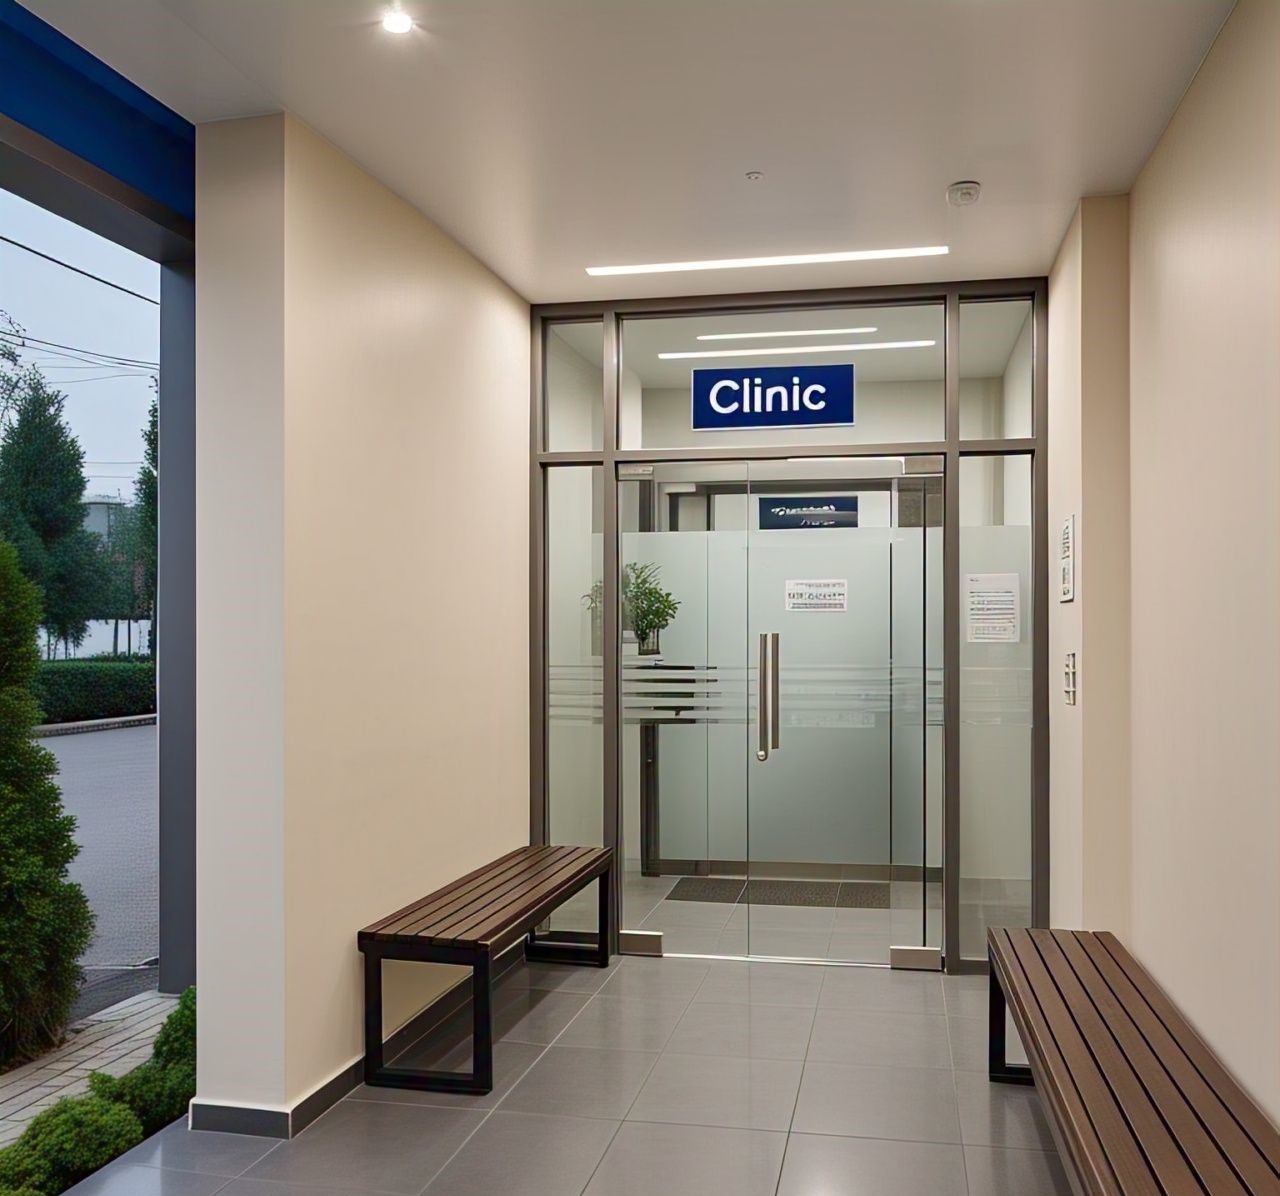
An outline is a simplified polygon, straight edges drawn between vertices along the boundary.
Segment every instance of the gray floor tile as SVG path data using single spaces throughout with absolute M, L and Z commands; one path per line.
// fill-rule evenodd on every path
M 628 1122 L 622 1126 L 586 1190 L 586 1196 L 707 1196 L 711 1193 L 727 1193 L 736 1196 L 774 1196 L 786 1142 L 784 1133 L 712 1127 Z
M 960 1146 L 840 1137 L 825 1137 L 792 1133 L 789 1140 L 777 1196 L 913 1196 L 967 1196 L 964 1159 Z
M 821 907 L 757 904 L 737 906 L 728 926 L 747 926 L 751 929 L 791 929 L 829 932 L 834 925 L 835 905 Z
M 496 1008 L 494 1014 L 495 1038 L 537 1044 L 549 1045 L 584 1007 L 590 998 L 589 994 L 573 992 L 554 992 L 538 989 L 513 990 Z
M 583 1190 L 617 1130 L 618 1124 L 606 1120 L 498 1112 L 490 1117 L 428 1187 L 424 1196 L 492 1196 L 496 1193 L 518 1193 L 522 1196 L 575 1196 Z
M 712 955 L 729 953 L 722 945 L 725 936 L 735 934 L 742 939 L 744 946 L 736 949 L 737 953 L 745 953 L 745 931 L 735 932 L 715 929 L 688 927 L 669 927 L 662 930 L 664 955 Z M 647 930 L 655 928 L 647 925 L 643 928 Z
M 940 977 L 935 974 L 920 972 L 894 971 L 882 968 L 824 968 L 824 978 L 819 1003 L 820 1007 L 847 1009 L 875 1012 L 910 1013 L 940 1016 L 944 1014 L 944 1001 Z
M 895 940 L 889 932 L 851 931 L 834 931 L 830 937 L 825 957 L 832 960 L 851 963 L 880 965 L 889 963 L 889 947 Z
M 949 1017 L 947 1021 L 949 1033 L 952 1064 L 955 1070 L 988 1073 L 988 1023 L 986 1018 Z
M 149 1138 L 117 1160 L 118 1164 L 144 1166 L 230 1177 L 239 1176 L 279 1144 L 277 1139 L 223 1133 L 197 1132 L 187 1130 L 185 1119 L 171 1125 Z
M 811 1008 L 754 1004 L 717 1004 L 704 1002 L 690 1005 L 665 1047 L 676 1053 L 801 1061 L 805 1058 L 814 1012 Z
M 626 1114 L 657 1057 L 654 1053 L 559 1046 L 552 1046 L 498 1106 L 504 1111 L 527 1112 L 621 1120 Z
M 514 968 L 503 978 L 502 986 L 513 990 L 524 989 L 535 989 L 593 994 L 598 991 L 620 964 L 616 961 L 608 968 L 542 963 L 528 963 Z
M 125 1165 L 118 1161 L 69 1189 L 70 1196 L 210 1196 L 222 1190 L 227 1181 L 225 1176 Z
M 690 959 L 646 959 L 638 957 L 628 957 L 623 960 L 601 990 L 604 995 L 634 997 L 649 999 L 666 997 L 693 996 L 701 985 L 711 966 L 706 961 Z
M 785 1005 L 811 1008 L 816 1005 L 823 980 L 824 968 L 801 964 L 733 962 L 719 961 L 713 963 L 694 999 L 695 1003 Z
M 621 1050 L 662 1051 L 689 1004 L 689 997 L 680 997 L 648 1000 L 602 994 L 596 997 L 580 1012 L 556 1041 L 557 1046 L 579 1046 Z
M 648 930 L 667 930 L 677 928 L 691 928 L 721 930 L 726 926 L 735 909 L 732 904 L 712 902 L 675 901 L 664 901 L 646 917 L 640 928 Z
M 956 1098 L 950 1073 L 929 1069 L 858 1067 L 835 1064 L 808 1063 L 805 1068 L 792 1130 L 806 1133 L 948 1143 L 960 1143 L 961 1137 Z
M 488 1109 L 496 1105 L 542 1054 L 546 1047 L 542 1045 L 505 1040 L 494 1043 L 494 1087 L 492 1093 L 476 1095 L 360 1085 L 345 1099 L 374 1102 Z M 431 1051 L 407 1052 L 395 1061 L 397 1066 L 442 1070 L 469 1071 L 472 1065 L 471 1046 L 469 1042 L 448 1052 Z
M 480 1111 L 370 1102 L 342 1101 L 299 1136 L 281 1144 L 248 1172 L 248 1178 L 306 1184 L 339 1186 L 381 1192 L 415 1194 L 421 1191 L 487 1114 Z
M 631 1108 L 628 1120 L 665 1122 L 769 1130 L 785 1130 L 789 1126 L 802 1069 L 800 1062 L 683 1055 L 667 1052 L 657 1062 Z
M 987 1018 L 989 993 L 989 979 L 985 976 L 962 975 L 941 977 L 947 1016 Z
M 1056 1149 L 1039 1095 L 1032 1087 L 990 1082 L 984 1074 L 956 1072 L 955 1078 L 963 1142 L 967 1144 L 1052 1151 Z
M 810 1061 L 894 1067 L 951 1068 L 946 1018 L 915 1014 L 900 1014 L 824 1008 L 817 1011 L 808 1054 Z
M 965 1146 L 964 1153 L 970 1196 L 1070 1196 L 1071 1191 L 1069 1183 L 1056 1154 L 1031 1150 L 1002 1149 L 976 1146 Z
M 747 952 L 754 956 L 805 959 L 826 959 L 831 936 L 830 930 L 798 929 L 769 926 L 760 926 L 752 922 L 747 932 Z M 724 937 L 732 933 L 734 928 L 728 928 Z

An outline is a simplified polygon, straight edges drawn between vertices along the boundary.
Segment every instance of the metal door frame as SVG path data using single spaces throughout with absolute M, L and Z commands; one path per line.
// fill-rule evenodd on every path
M 959 940 L 960 824 L 960 567 L 959 478 L 964 457 L 1029 456 L 1032 474 L 1032 725 L 1031 830 L 1032 925 L 1047 926 L 1049 903 L 1049 730 L 1047 456 L 1047 278 L 1038 277 L 900 286 L 792 291 L 535 305 L 531 312 L 530 506 L 530 843 L 547 840 L 546 597 L 546 471 L 559 466 L 599 466 L 603 477 L 603 844 L 621 851 L 621 638 L 618 615 L 618 466 L 633 463 L 733 460 L 746 462 L 808 457 L 844 458 L 937 455 L 944 457 L 943 602 L 943 699 L 944 721 L 943 852 L 944 960 L 948 973 L 986 972 L 986 959 L 962 959 Z M 875 444 L 622 449 L 617 446 L 623 320 L 859 306 L 916 306 L 936 303 L 944 309 L 944 439 L 937 441 Z M 1032 436 L 1006 439 L 961 439 L 959 377 L 960 312 L 963 301 L 1031 300 L 1033 377 Z M 602 323 L 603 330 L 602 447 L 585 451 L 545 452 L 545 335 L 552 323 Z M 622 867 L 613 873 L 612 949 L 617 950 L 622 903 Z

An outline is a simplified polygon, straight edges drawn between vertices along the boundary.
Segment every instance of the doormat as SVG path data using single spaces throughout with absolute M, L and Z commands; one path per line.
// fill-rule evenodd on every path
M 890 909 L 890 884 L 877 882 L 851 882 L 760 879 L 748 882 L 741 879 L 709 877 L 682 877 L 667 896 L 667 900 L 737 904 L 742 903 L 776 906 L 857 908 Z

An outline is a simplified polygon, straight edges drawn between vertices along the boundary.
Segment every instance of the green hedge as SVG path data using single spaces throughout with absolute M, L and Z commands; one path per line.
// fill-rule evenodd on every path
M 34 688 L 46 723 L 53 724 L 155 713 L 155 668 L 153 658 L 98 658 L 41 662 Z
M 65 1098 L 35 1117 L 15 1143 L 0 1151 L 0 1196 L 57 1196 L 182 1115 L 195 1092 L 195 989 L 188 989 L 159 1032 L 149 1060 L 121 1078 L 95 1072 L 90 1078 L 90 1095 Z

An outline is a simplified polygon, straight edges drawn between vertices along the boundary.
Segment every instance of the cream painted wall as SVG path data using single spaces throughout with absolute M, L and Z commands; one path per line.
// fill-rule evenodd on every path
M 362 996 L 355 931 L 377 917 L 528 839 L 528 305 L 429 222 L 299 122 L 275 116 L 200 127 L 198 134 L 199 485 L 198 560 L 200 582 L 199 785 L 200 1100 L 289 1108 L 360 1056 Z M 457 970 L 405 965 L 388 978 L 388 1031 L 457 979 Z M 263 1027 L 246 1045 L 245 1025 Z
M 1280 200 L 1280 7 L 1271 0 L 1240 0 L 1134 188 L 1131 215 L 1132 666 L 1133 906 L 1131 945 L 1252 1094 L 1280 1121 L 1280 667 Z M 1212 501 L 1188 501 L 1197 490 Z
M 1054 925 L 1110 929 L 1125 937 L 1130 917 L 1129 684 L 1129 389 L 1128 197 L 1083 199 L 1066 235 L 1050 277 L 1049 330 L 1049 416 L 1053 445 L 1049 460 L 1050 622 L 1051 844 L 1051 920 Z M 1066 517 L 1076 515 L 1075 602 L 1058 602 L 1057 536 Z M 1076 652 L 1079 693 L 1076 706 L 1067 705 L 1059 679 L 1068 652 Z

